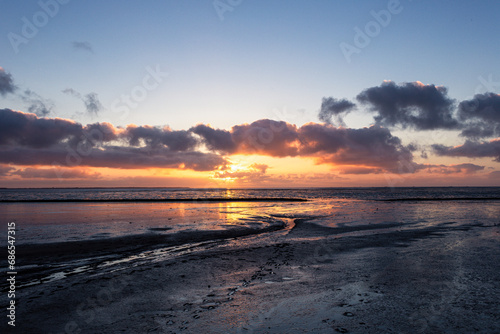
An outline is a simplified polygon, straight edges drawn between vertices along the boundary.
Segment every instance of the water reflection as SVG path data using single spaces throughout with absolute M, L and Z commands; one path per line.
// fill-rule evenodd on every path
M 188 231 L 221 230 L 241 226 L 252 228 L 262 228 L 272 219 L 277 220 L 302 218 L 307 220 L 306 224 L 313 224 L 329 228 L 342 228 L 348 226 L 357 226 L 399 223 L 401 228 L 410 228 L 435 226 L 441 224 L 450 224 L 459 225 L 477 222 L 491 226 L 499 223 L 500 209 L 500 202 L 474 202 L 474 210 L 470 210 L 470 203 L 463 201 L 446 202 L 446 206 L 439 202 L 386 202 L 351 199 L 317 199 L 306 202 L 207 202 L 153 203 L 70 203 L 0 203 L 0 219 L 4 221 L 15 221 L 23 231 L 19 243 L 38 243 L 89 239 L 149 233 L 166 234 Z M 233 190 L 224 190 L 227 197 L 234 197 Z M 1 229 L 7 229 L 5 223 Z

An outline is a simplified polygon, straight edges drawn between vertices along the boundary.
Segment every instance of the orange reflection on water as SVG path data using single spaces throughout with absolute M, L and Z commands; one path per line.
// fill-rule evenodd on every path
M 253 211 L 251 206 L 242 207 L 246 204 L 243 202 L 222 202 L 218 204 L 218 217 L 220 222 L 224 222 L 225 224 L 234 225 L 239 225 L 243 219 L 248 217 L 249 215 L 253 215 Z

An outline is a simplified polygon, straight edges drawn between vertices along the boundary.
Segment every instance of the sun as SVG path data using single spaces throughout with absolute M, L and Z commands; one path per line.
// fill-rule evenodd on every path
M 236 182 L 243 175 L 251 171 L 248 164 L 245 164 L 239 161 L 235 162 L 230 162 L 230 165 L 224 170 L 219 171 L 215 171 L 211 178 L 220 182 L 232 184 Z

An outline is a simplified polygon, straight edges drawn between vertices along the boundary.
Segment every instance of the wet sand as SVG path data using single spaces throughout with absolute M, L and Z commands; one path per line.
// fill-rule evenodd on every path
M 57 245 L 48 246 L 42 251 L 27 248 L 18 256 L 28 262 L 49 258 L 52 265 L 72 259 L 112 256 L 118 249 L 123 256 L 129 257 L 125 265 L 115 264 L 84 272 L 68 274 L 65 278 L 25 287 L 19 290 L 15 332 L 21 333 L 342 333 L 500 333 L 500 284 L 497 276 L 500 271 L 500 226 L 472 221 L 466 224 L 447 222 L 426 227 L 400 228 L 396 225 L 381 225 L 375 228 L 368 223 L 353 227 L 329 227 L 307 218 L 282 219 L 285 225 L 258 235 L 223 235 L 219 238 L 200 239 L 183 247 L 159 240 L 139 240 L 135 243 L 121 238 L 98 241 L 80 252 Z M 98 242 L 107 242 L 108 252 L 104 246 Z M 146 255 L 129 258 L 138 254 Z

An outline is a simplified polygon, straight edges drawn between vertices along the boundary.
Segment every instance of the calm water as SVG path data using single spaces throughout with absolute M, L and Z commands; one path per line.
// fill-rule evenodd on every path
M 270 189 L 232 190 L 224 189 L 143 189 L 139 188 L 99 189 L 0 189 L 1 248 L 7 244 L 7 222 L 16 222 L 16 245 L 50 250 L 47 262 L 55 261 L 61 248 L 66 255 L 88 244 L 117 247 L 130 250 L 124 253 L 113 251 L 104 258 L 91 252 L 83 258 L 65 260 L 56 266 L 29 263 L 19 263 L 20 269 L 32 271 L 34 266 L 40 270 L 28 284 L 37 284 L 46 280 L 60 279 L 70 274 L 101 268 L 112 268 L 138 261 L 155 261 L 159 259 L 176 257 L 184 251 L 189 252 L 212 247 L 240 246 L 249 243 L 269 244 L 279 240 L 333 238 L 370 235 L 395 231 L 433 229 L 437 231 L 459 231 L 477 227 L 481 233 L 497 233 L 500 222 L 500 188 L 370 188 Z M 264 202 L 209 202 L 205 201 L 185 202 L 120 202 L 120 199 L 189 199 L 193 198 L 302 198 L 308 200 L 303 202 L 272 201 Z M 27 200 L 66 200 L 62 202 L 22 202 Z M 137 254 L 130 251 L 137 248 L 150 250 Z M 92 200 L 88 202 L 71 202 L 82 199 Z M 386 201 L 386 200 L 419 199 L 403 201 Z M 435 199 L 428 202 L 420 199 Z
M 422 187 L 400 188 L 379 187 L 375 188 L 324 188 L 302 189 L 182 189 L 160 188 L 92 188 L 44 189 L 0 189 L 0 200 L 36 200 L 40 199 L 49 200 L 55 199 L 60 200 L 84 199 L 93 200 L 148 199 L 179 199 L 202 198 L 262 198 L 266 197 L 279 198 L 332 199 L 353 199 L 370 200 L 420 198 L 500 198 L 500 187 L 438 187 L 434 188 Z
M 101 239 L 133 235 L 156 234 L 170 235 L 181 232 L 234 230 L 238 227 L 263 231 L 274 224 L 283 223 L 284 218 L 309 218 L 313 223 L 331 227 L 356 226 L 366 224 L 400 224 L 405 227 L 437 224 L 448 221 L 469 223 L 475 221 L 498 221 L 500 200 L 482 200 L 495 198 L 500 199 L 500 188 L 448 188 L 364 188 L 284 189 L 212 189 L 117 188 L 113 189 L 0 189 L 0 220 L 4 222 L 0 228 L 2 234 L 6 233 L 7 222 L 14 221 L 19 229 L 17 243 L 44 243 Z M 307 202 L 202 202 L 120 202 L 121 199 L 186 199 L 191 198 L 304 198 Z M 455 199 L 444 201 L 419 201 L 385 202 L 391 199 Z M 55 200 L 68 201 L 42 203 L 22 202 L 26 200 Z M 92 202 L 70 202 L 76 200 L 86 199 Z M 6 238 L 1 238 L 0 245 L 6 244 Z M 111 199 L 118 202 L 104 202 Z

